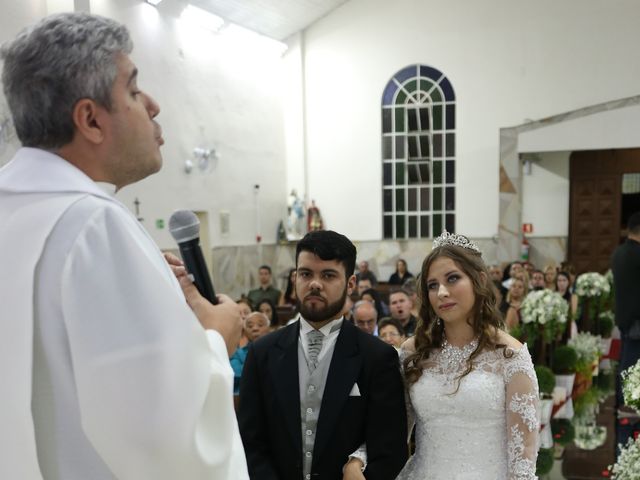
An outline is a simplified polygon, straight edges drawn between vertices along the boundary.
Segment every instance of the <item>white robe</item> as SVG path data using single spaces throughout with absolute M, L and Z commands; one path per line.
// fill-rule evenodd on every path
M 59 157 L 37 149 L 23 148 L 0 172 L 0 394 L 0 478 L 26 480 L 181 479 L 234 480 L 249 479 L 232 402 L 233 376 L 223 338 L 215 331 L 204 331 L 184 300 L 180 288 L 153 241 L 125 207 L 104 192 L 82 172 Z

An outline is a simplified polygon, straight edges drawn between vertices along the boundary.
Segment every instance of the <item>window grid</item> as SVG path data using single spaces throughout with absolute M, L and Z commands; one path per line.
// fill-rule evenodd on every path
M 383 209 L 383 238 L 431 238 L 440 234 L 444 228 L 451 232 L 455 231 L 455 99 L 451 85 L 444 75 L 431 67 L 416 65 L 404 69 L 397 73 L 387 85 L 383 94 L 382 117 Z

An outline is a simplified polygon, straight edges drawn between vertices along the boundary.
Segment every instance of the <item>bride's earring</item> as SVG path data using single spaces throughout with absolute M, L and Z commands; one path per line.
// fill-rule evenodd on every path
M 442 321 L 440 317 L 437 317 L 436 324 L 439 328 L 442 324 Z

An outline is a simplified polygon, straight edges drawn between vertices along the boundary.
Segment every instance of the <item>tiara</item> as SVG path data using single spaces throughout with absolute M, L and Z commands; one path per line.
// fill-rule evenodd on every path
M 482 253 L 478 246 L 472 242 L 465 236 L 453 233 L 449 233 L 445 229 L 441 235 L 434 239 L 433 244 L 433 249 L 443 246 L 447 245 L 451 245 L 467 249 L 472 250 L 480 254 Z

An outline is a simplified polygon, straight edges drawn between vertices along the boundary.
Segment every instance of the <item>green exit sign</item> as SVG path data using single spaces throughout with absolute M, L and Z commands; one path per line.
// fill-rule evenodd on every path
M 157 229 L 164 229 L 165 227 L 165 223 L 164 219 L 156 219 L 155 224 Z

